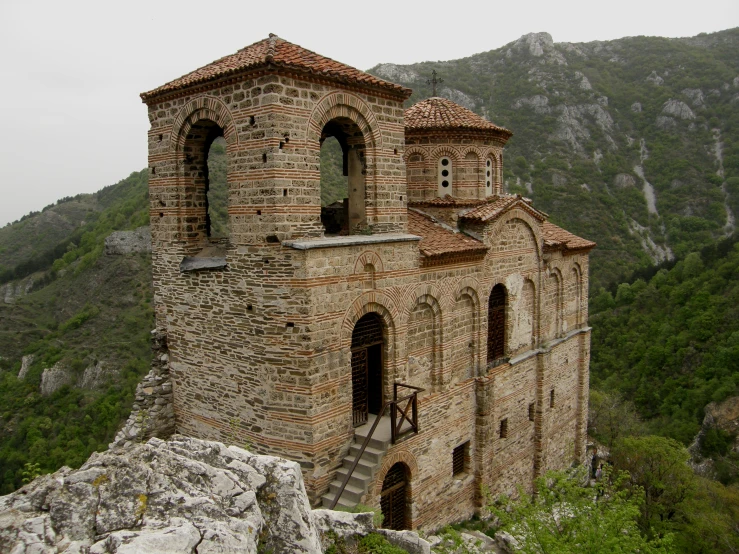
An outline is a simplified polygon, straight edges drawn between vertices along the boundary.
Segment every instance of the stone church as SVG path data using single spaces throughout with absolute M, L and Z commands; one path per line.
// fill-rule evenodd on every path
M 514 494 L 518 485 L 530 490 L 535 476 L 585 460 L 590 330 L 587 325 L 588 253 L 596 245 L 556 226 L 526 198 L 502 191 L 503 147 L 513 133 L 444 98 L 434 97 L 404 108 L 411 91 L 272 36 L 141 95 L 149 110 L 149 175 L 156 326 L 168 343 L 176 432 L 231 443 L 299 461 L 313 506 L 353 506 L 360 502 L 383 510 L 386 527 L 431 529 L 472 516 L 484 502 L 481 491 Z M 327 208 L 321 206 L 320 150 L 328 136 L 340 143 L 349 196 L 338 206 L 340 229 L 323 226 Z M 228 190 L 228 235 L 211 233 L 207 155 L 212 142 L 225 138 Z

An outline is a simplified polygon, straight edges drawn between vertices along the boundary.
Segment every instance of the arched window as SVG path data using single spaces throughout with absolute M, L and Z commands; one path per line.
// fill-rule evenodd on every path
M 321 181 L 321 218 L 326 234 L 351 234 L 364 229 L 367 225 L 365 205 L 365 144 L 363 135 L 358 125 L 348 118 L 341 117 L 330 120 L 324 127 L 321 136 L 321 154 L 320 159 Z
M 442 197 L 453 194 L 453 170 L 451 157 L 443 156 L 439 158 L 437 168 L 438 196 Z
M 485 197 L 493 195 L 494 190 L 493 188 L 494 166 L 492 159 L 489 156 L 486 161 L 485 174 Z
M 493 288 L 489 299 L 488 314 L 488 337 L 487 360 L 489 364 L 505 356 L 506 344 L 506 299 L 507 295 L 505 287 L 500 283 Z
M 228 218 L 227 214 L 228 196 L 226 147 L 223 129 L 216 123 L 207 119 L 203 119 L 192 125 L 184 144 L 183 177 L 188 185 L 185 202 L 194 209 L 187 219 L 184 232 L 187 239 L 219 238 L 228 236 Z

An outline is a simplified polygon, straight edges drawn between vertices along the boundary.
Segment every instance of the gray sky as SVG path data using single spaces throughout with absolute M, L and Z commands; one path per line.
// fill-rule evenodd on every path
M 89 1 L 73 0 L 0 0 L 0 103 L 4 110 L 3 132 L 0 139 L 0 226 L 64 197 L 98 190 L 146 167 L 147 115 L 137 95 L 272 34 L 363 70 L 381 62 L 405 63 L 455 59 L 500 47 L 530 32 L 548 31 L 556 42 L 582 42 L 640 35 L 676 37 L 721 30 L 739 25 L 738 0 L 704 0 L 697 4 L 683 0 L 626 0 L 604 3 L 591 0 L 517 1 L 416 2 L 376 0 L 368 2 L 232 0 L 161 0 Z

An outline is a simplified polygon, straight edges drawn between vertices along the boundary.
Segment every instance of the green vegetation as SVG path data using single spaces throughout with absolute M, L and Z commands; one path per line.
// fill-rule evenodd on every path
M 599 244 L 591 255 L 591 285 L 596 288 L 625 280 L 636 267 L 651 267 L 657 255 L 642 243 L 649 237 L 659 246 L 667 246 L 680 258 L 723 236 L 727 207 L 739 216 L 739 141 L 734 139 L 739 128 L 739 112 L 733 99 L 738 90 L 732 81 L 739 72 L 739 28 L 691 39 L 679 40 L 651 37 L 632 37 L 608 42 L 544 45 L 544 55 L 534 56 L 525 40 L 459 60 L 399 66 L 405 75 L 418 75 L 414 80 L 400 82 L 414 89 L 409 105 L 430 96 L 432 88 L 425 81 L 436 69 L 446 82 L 440 91 L 515 133 L 505 148 L 504 178 L 508 191 L 531 197 L 537 207 L 550 214 L 553 222 Z M 694 113 L 694 119 L 671 118 L 666 125 L 657 125 L 666 101 L 672 99 L 686 103 Z M 646 179 L 654 186 L 658 214 L 649 213 L 642 189 L 643 183 L 633 168 L 642 164 Z M 721 190 L 723 179 L 717 175 L 715 128 L 722 143 L 727 196 Z M 618 174 L 632 175 L 633 185 L 616 186 Z M 646 79 L 655 70 L 663 81 L 659 86 Z M 381 65 L 369 71 L 383 77 Z M 535 96 L 541 104 L 530 103 Z
M 343 155 L 340 144 L 336 138 L 328 137 L 322 144 L 320 156 L 321 192 L 321 206 L 327 206 L 348 197 L 348 183 L 347 178 L 343 174 Z
M 147 174 L 142 171 L 91 196 L 97 209 L 88 212 L 88 220 L 70 233 L 51 233 L 64 246 L 56 259 L 47 255 L 50 250 L 45 247 L 35 256 L 26 257 L 24 264 L 33 268 L 34 290 L 10 304 L 0 304 L 0 414 L 0 494 L 11 492 L 32 475 L 54 471 L 63 465 L 78 467 L 93 451 L 105 449 L 130 411 L 136 385 L 150 366 L 149 332 L 153 326 L 150 258 L 145 255 L 103 256 L 104 240 L 112 231 L 135 228 L 148 223 Z M 65 385 L 47 397 L 39 393 L 42 371 L 58 363 L 68 371 L 73 386 Z M 115 377 L 99 388 L 85 389 L 77 387 L 86 369 L 97 364 L 110 368 Z M 34 355 L 25 379 L 18 379 L 22 355 Z M 0 231 L 0 241 L 20 238 L 14 225 Z M 20 223 L 33 226 L 41 214 Z
M 705 404 L 739 394 L 739 239 L 731 238 L 686 256 L 670 269 L 662 268 L 647 280 L 639 278 L 629 283 L 621 283 L 610 291 L 601 288 L 594 293 L 591 303 L 590 322 L 592 326 L 591 386 L 601 391 L 617 392 L 623 397 L 631 400 L 650 431 L 688 444 L 699 430 Z
M 517 501 L 504 498 L 495 503 L 490 503 L 489 508 L 500 522 L 500 529 L 511 534 L 518 543 L 518 551 L 528 554 L 557 553 L 561 554 L 598 552 L 625 553 L 639 552 L 646 553 L 670 552 L 671 536 L 648 539 L 642 534 L 637 523 L 642 502 L 641 492 L 637 487 L 630 489 L 624 486 L 628 478 L 627 472 L 607 472 L 593 487 L 582 485 L 588 481 L 587 469 L 581 466 L 572 472 L 550 471 L 543 477 L 536 479 L 534 496 L 522 493 Z

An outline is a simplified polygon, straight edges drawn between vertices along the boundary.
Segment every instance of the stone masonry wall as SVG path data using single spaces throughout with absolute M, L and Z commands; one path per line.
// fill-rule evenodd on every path
M 136 398 L 142 415 L 156 409 L 155 390 L 167 395 L 165 369 L 170 368 L 175 426 L 181 434 L 244 445 L 257 452 L 286 456 L 301 463 L 307 491 L 314 502 L 325 492 L 352 441 L 350 348 L 353 326 L 364 313 L 377 312 L 385 328 L 383 387 L 385 399 L 391 398 L 393 381 L 424 386 L 419 412 L 421 433 L 391 448 L 376 479 L 380 486 L 391 461 L 405 461 L 411 470 L 412 526 L 431 528 L 472 514 L 479 505 L 481 484 L 493 491 L 509 490 L 515 481 L 530 488 L 531 478 L 544 467 L 568 464 L 579 452 L 587 387 L 586 345 L 580 326 L 588 318 L 582 305 L 574 316 L 575 302 L 541 294 L 548 264 L 559 264 L 565 290 L 572 291 L 572 256 L 543 258 L 540 222 L 522 210 L 512 210 L 483 229 L 489 250 L 486 258 L 421 269 L 418 242 L 405 237 L 407 199 L 426 199 L 424 174 L 409 161 L 410 179 L 406 191 L 402 102 L 295 76 L 258 75 L 201 93 L 164 99 L 149 107 L 150 192 L 157 329 L 168 337 L 168 361 L 150 375 L 156 386 Z M 321 238 L 318 158 L 320 133 L 325 123 L 336 118 L 360 128 L 365 148 L 366 216 L 370 242 L 341 246 Z M 204 188 L 198 151 L 216 125 L 225 134 L 228 163 L 230 237 L 214 246 L 206 235 Z M 501 152 L 485 151 L 452 141 L 456 154 L 440 143 L 413 146 L 431 168 L 442 150 L 455 157 L 459 195 L 472 198 L 484 196 L 483 161 Z M 488 296 L 497 282 L 508 289 L 506 332 L 511 360 L 488 370 L 486 356 Z M 570 311 L 561 317 L 573 334 L 544 350 L 541 317 L 557 305 Z M 462 475 L 452 476 L 452 449 L 468 442 L 469 467 Z M 190 256 L 215 261 L 213 270 L 181 271 L 181 261 Z M 135 440 L 137 419 L 134 415 L 118 440 Z M 587 260 L 580 261 L 581 298 L 587 298 Z M 507 438 L 497 437 L 501 418 L 508 418 Z M 545 410 L 552 386 L 561 402 Z M 529 420 L 529 404 L 535 403 L 535 422 Z M 367 502 L 378 503 L 377 486 Z M 296 238 L 315 244 L 298 246 Z

